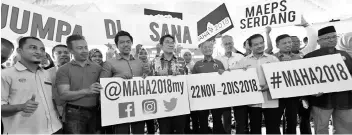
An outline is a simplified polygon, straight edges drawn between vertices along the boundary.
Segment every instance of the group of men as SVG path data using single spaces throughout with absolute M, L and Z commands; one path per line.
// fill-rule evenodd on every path
M 320 49 L 310 52 L 291 51 L 296 38 L 285 34 L 278 36 L 274 42 L 280 51 L 272 55 L 265 51 L 264 38 L 261 34 L 253 34 L 246 41 L 250 53 L 246 56 L 233 52 L 234 46 L 233 38 L 229 36 L 222 36 L 222 44 L 225 50 L 225 55 L 216 58 L 212 57 L 214 47 L 212 41 L 206 41 L 198 46 L 205 58 L 193 64 L 190 62 L 191 54 L 185 53 L 186 63 L 179 63 L 179 58 L 174 54 L 175 46 L 175 38 L 170 35 L 162 36 L 159 42 L 163 53 L 146 66 L 143 62 L 131 54 L 133 38 L 127 31 L 121 31 L 116 34 L 114 41 L 120 53 L 104 62 L 102 66 L 88 60 L 88 46 L 84 37 L 80 35 L 72 35 L 67 38 L 66 45 L 58 45 L 53 48 L 52 53 L 56 66 L 46 71 L 39 66 L 41 59 L 45 54 L 45 48 L 43 43 L 40 39 L 33 37 L 24 37 L 19 40 L 17 51 L 21 58 L 14 66 L 1 71 L 1 102 L 2 120 L 4 124 L 4 133 L 17 134 L 35 134 L 39 133 L 44 134 L 64 133 L 71 134 L 92 134 L 105 128 L 105 133 L 128 134 L 144 134 L 145 124 L 150 123 L 154 125 L 154 121 L 141 121 L 104 127 L 100 127 L 99 118 L 97 111 L 99 104 L 99 94 L 103 87 L 99 83 L 99 78 L 116 77 L 127 79 L 135 77 L 160 76 L 196 74 L 215 72 L 222 73 L 237 69 L 256 68 L 265 102 L 261 104 L 240 106 L 190 112 L 192 114 L 157 119 L 161 134 L 205 133 L 226 134 L 231 133 L 231 110 L 233 110 L 236 123 L 236 134 L 261 134 L 262 128 L 262 115 L 264 114 L 266 134 L 280 134 L 280 124 L 283 113 L 287 121 L 287 129 L 284 128 L 284 132 L 290 134 L 296 134 L 297 120 L 297 113 L 301 118 L 301 133 L 310 134 L 310 117 L 313 117 L 315 134 L 328 134 L 329 120 L 332 114 L 335 133 L 352 134 L 352 92 L 350 91 L 314 95 L 305 97 L 298 97 L 275 100 L 271 98 L 269 90 L 261 65 L 267 63 L 296 60 L 304 58 L 309 58 L 338 53 L 342 55 L 350 73 L 352 73 L 352 58 L 345 52 L 336 50 L 337 39 L 336 32 L 332 25 L 318 30 L 318 41 Z M 12 43 L 2 38 L 2 55 L 3 47 L 10 48 L 6 53 L 11 53 L 14 49 Z M 213 129 L 209 132 L 208 123 L 209 112 L 213 118 Z M 2 63 L 8 58 L 2 56 Z M 192 120 L 192 129 L 190 130 L 190 122 Z M 267 30 L 268 36 L 271 30 Z

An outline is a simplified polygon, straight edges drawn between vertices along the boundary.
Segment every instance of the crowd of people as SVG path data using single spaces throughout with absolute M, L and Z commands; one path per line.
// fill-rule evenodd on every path
M 297 116 L 300 120 L 299 124 L 301 134 L 311 134 L 310 120 L 313 119 L 315 134 L 328 134 L 329 121 L 332 116 L 335 133 L 342 134 L 352 134 L 352 88 L 348 91 L 313 95 L 309 96 L 277 99 L 272 99 L 264 75 L 261 65 L 267 63 L 296 60 L 340 53 L 351 74 L 352 72 L 352 33 L 347 33 L 342 37 L 338 38 L 334 26 L 328 26 L 318 30 L 316 38 L 303 38 L 304 43 L 308 45 L 300 49 L 301 42 L 299 37 L 286 34 L 276 37 L 275 42 L 271 43 L 270 35 L 271 27 L 266 28 L 268 49 L 265 49 L 265 37 L 260 34 L 255 34 L 249 37 L 244 43 L 245 53 L 241 53 L 234 48 L 233 38 L 229 35 L 219 36 L 225 52 L 224 56 L 212 57 L 214 46 L 214 41 L 206 41 L 200 44 L 199 48 L 204 56 L 204 60 L 192 61 L 192 52 L 184 52 L 181 57 L 175 54 L 175 38 L 170 35 L 162 36 L 157 46 L 158 54 L 151 62 L 148 57 L 148 51 L 141 45 L 136 45 L 136 54 L 132 55 L 133 36 L 125 31 L 119 31 L 113 40 L 120 53 L 110 52 L 106 57 L 106 61 L 103 61 L 103 53 L 98 49 L 89 49 L 85 38 L 81 35 L 72 35 L 67 38 L 66 45 L 61 44 L 54 46 L 51 53 L 53 60 L 48 53 L 42 41 L 35 37 L 22 37 L 18 42 L 18 48 L 15 49 L 13 43 L 6 39 L 1 38 L 1 63 L 5 62 L 16 49 L 19 59 L 12 67 L 1 70 L 1 105 L 3 133 L 18 134 L 112 134 L 145 134 L 145 126 L 148 134 L 155 134 L 157 129 L 163 134 L 206 134 L 210 133 L 219 134 L 231 134 L 231 127 L 235 127 L 236 134 L 261 134 L 263 117 L 267 134 L 280 134 L 281 125 L 285 134 L 296 134 L 297 123 Z M 102 89 L 98 79 L 114 77 L 129 79 L 136 77 L 183 75 L 217 72 L 221 75 L 224 71 L 239 70 L 245 70 L 249 68 L 256 68 L 265 102 L 261 104 L 239 106 L 199 111 L 193 111 L 188 115 L 177 116 L 101 127 L 101 114 L 99 93 Z M 208 120 L 210 113 L 212 117 L 213 125 L 210 129 Z M 273 43 L 279 49 L 278 53 L 273 53 Z M 282 116 L 287 124 L 281 124 Z M 319 43 L 321 49 L 315 49 Z M 231 122 L 234 115 L 235 123 Z

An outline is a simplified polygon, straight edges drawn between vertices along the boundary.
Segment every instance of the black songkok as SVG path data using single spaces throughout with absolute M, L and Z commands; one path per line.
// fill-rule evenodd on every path
M 321 36 L 329 33 L 336 32 L 336 31 L 334 27 L 335 26 L 326 26 L 328 27 L 321 28 L 318 32 L 318 36 Z

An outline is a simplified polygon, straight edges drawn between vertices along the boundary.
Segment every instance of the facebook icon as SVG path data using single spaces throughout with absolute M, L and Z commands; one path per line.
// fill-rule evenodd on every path
M 134 102 L 126 102 L 124 103 L 119 103 L 119 118 L 134 117 L 135 117 L 135 113 Z

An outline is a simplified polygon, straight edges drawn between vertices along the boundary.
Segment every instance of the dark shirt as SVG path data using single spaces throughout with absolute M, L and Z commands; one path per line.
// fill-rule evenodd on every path
M 100 72 L 101 72 L 102 68 L 101 66 L 92 62 L 88 61 L 87 62 L 83 67 L 75 61 L 73 59 L 72 61 L 64 65 L 59 68 L 56 74 L 56 85 L 58 86 L 64 84 L 70 85 L 70 91 L 76 91 L 89 88 L 93 83 L 98 82 Z M 67 102 L 70 104 L 89 107 L 96 106 L 97 101 L 96 101 L 98 94 L 94 95 L 88 96 L 86 96 L 77 100 Z
M 197 61 L 194 66 L 192 71 L 192 75 L 193 74 L 205 73 L 218 72 L 219 69 L 225 70 L 224 66 L 223 66 L 222 62 L 216 59 L 211 58 L 209 61 L 205 60 L 205 59 Z
M 331 93 L 327 93 L 322 95 L 318 97 L 312 96 L 308 96 L 308 100 L 311 105 L 314 106 L 326 109 L 352 109 L 352 90 L 348 91 Z M 337 50 L 334 48 L 322 48 L 307 54 L 303 57 L 305 58 L 309 58 L 322 56 L 326 55 L 337 54 L 341 54 L 347 67 L 349 72 L 352 73 L 352 59 L 347 53 L 343 51 Z
M 100 78 L 104 78 L 115 77 L 124 74 L 128 74 L 135 77 L 139 77 L 142 76 L 144 72 L 146 72 L 143 68 L 142 61 L 138 59 L 136 59 L 131 55 L 130 54 L 130 59 L 128 60 L 125 59 L 119 55 L 117 55 L 116 58 L 113 58 L 107 61 L 103 64 L 103 69 L 100 74 Z

